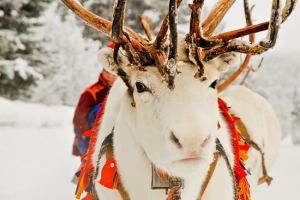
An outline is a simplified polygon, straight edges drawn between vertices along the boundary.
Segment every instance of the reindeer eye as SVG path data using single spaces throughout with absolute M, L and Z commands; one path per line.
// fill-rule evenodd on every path
M 136 82 L 136 86 L 137 90 L 138 93 L 142 93 L 148 91 L 150 90 L 146 87 L 148 86 L 146 86 L 141 82 Z
M 216 88 L 218 81 L 219 80 L 214 80 L 216 81 L 213 81 L 209 87 L 214 88 L 212 89 L 216 89 Z

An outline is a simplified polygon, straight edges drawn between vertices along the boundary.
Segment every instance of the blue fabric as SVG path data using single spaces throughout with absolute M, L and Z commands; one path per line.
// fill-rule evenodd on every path
M 101 107 L 101 103 L 96 105 L 95 105 L 91 111 L 90 112 L 88 116 L 88 121 L 90 129 L 91 128 L 93 128 L 95 120 L 97 116 L 97 114 L 99 110 Z
M 82 136 L 79 136 L 78 139 L 78 149 L 81 155 L 87 154 L 86 153 L 88 149 L 90 138 L 91 137 L 87 137 L 83 138 Z
M 75 133 L 78 138 L 78 149 L 81 155 L 83 155 L 87 152 L 89 144 L 90 138 L 91 137 L 87 137 L 83 138 L 82 135 L 84 133 L 81 133 L 76 130 L 74 130 Z M 92 129 L 94 125 L 95 120 L 98 112 L 101 107 L 101 103 L 96 105 L 95 105 L 91 111 L 90 112 L 88 116 L 88 120 L 89 128 Z

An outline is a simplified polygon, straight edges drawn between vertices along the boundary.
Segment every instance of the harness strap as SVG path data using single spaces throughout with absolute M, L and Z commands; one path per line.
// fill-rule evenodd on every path
M 229 159 L 222 144 L 220 143 L 219 139 L 216 139 L 216 147 L 217 149 L 220 153 L 224 160 L 225 160 L 226 164 L 227 167 L 231 177 L 232 177 L 232 184 L 234 195 L 234 200 L 239 200 L 237 188 L 236 186 L 237 182 L 236 176 L 234 170 L 231 166 L 229 160 Z
M 259 186 L 261 184 L 267 183 L 270 186 L 273 180 L 273 179 L 268 173 L 265 162 L 265 157 L 264 153 L 258 144 L 252 140 L 250 135 L 245 125 L 242 121 L 242 120 L 235 121 L 238 128 L 241 132 L 244 140 L 252 147 L 260 153 L 262 165 L 262 177 L 259 178 L 258 182 Z
M 268 175 L 268 173 L 265 162 L 265 157 L 264 153 L 257 143 L 256 144 L 253 140 L 245 138 L 247 139 L 244 140 L 248 143 L 256 150 L 260 153 L 262 161 L 262 175 L 263 173 L 262 177 L 259 178 L 258 182 L 259 186 L 261 184 L 267 183 L 268 186 L 270 186 L 273 180 L 273 178 L 272 177 Z
M 218 162 L 221 155 L 220 152 L 215 152 L 214 155 L 214 159 L 210 166 L 210 167 L 205 180 L 203 184 L 202 185 L 199 197 L 198 199 L 201 200 L 207 188 L 209 183 L 216 168 Z
M 123 200 L 130 200 L 129 194 L 128 193 L 125 189 L 123 185 L 120 183 L 120 186 L 118 187 L 118 191 L 122 199 Z

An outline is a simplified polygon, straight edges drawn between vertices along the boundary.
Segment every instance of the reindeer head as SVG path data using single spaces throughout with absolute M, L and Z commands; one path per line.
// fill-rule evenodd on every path
M 124 51 L 120 50 L 118 57 L 118 66 L 113 62 L 113 51 L 109 48 L 103 48 L 100 53 L 100 60 L 108 70 L 117 72 L 120 66 L 126 75 L 126 84 L 130 91 L 127 96 L 129 102 L 133 102 L 133 108 L 131 103 L 125 103 L 129 109 L 124 112 L 130 112 L 129 121 L 134 122 L 134 130 L 132 133 L 135 139 L 145 152 L 149 159 L 159 168 L 169 173 L 183 176 L 190 173 L 190 170 L 199 169 L 199 163 L 204 163 L 209 166 L 213 154 L 219 116 L 217 101 L 218 96 L 216 87 L 220 74 L 228 69 L 236 59 L 236 53 L 228 53 L 208 62 L 204 62 L 204 74 L 201 80 L 194 78 L 199 69 L 198 65 L 189 60 L 187 52 L 182 48 L 178 48 L 178 58 L 176 67 L 179 72 L 176 78 L 174 89 L 170 89 L 169 86 L 156 65 L 150 65 L 144 68 L 139 67 L 130 63 Z M 183 46 L 187 44 L 184 39 L 179 39 L 179 44 Z
M 218 111 L 216 84 L 221 72 L 225 71 L 232 63 L 235 56 L 232 52 L 246 53 L 253 55 L 262 53 L 274 46 L 280 24 L 288 17 L 295 5 L 295 0 L 288 0 L 284 9 L 280 11 L 280 0 L 273 0 L 272 13 L 270 21 L 262 24 L 250 26 L 246 28 L 210 37 L 211 34 L 234 2 L 234 0 L 221 0 L 205 21 L 200 25 L 200 15 L 204 0 L 195 0 L 190 4 L 191 12 L 190 32 L 183 38 L 177 38 L 177 9 L 181 0 L 170 0 L 169 13 L 164 20 L 160 31 L 154 41 L 149 41 L 128 28 L 123 26 L 125 15 L 126 0 L 115 0 L 113 22 L 108 21 L 93 14 L 85 9 L 75 0 L 63 0 L 65 4 L 83 19 L 100 31 L 108 34 L 116 45 L 114 50 L 105 54 L 105 59 L 109 62 L 110 70 L 115 71 L 124 82 L 128 89 L 128 97 L 133 103 L 133 115 L 135 123 L 134 136 L 152 162 L 158 167 L 172 174 L 184 177 L 192 171 L 208 165 L 212 158 L 219 116 Z M 268 29 L 268 35 L 266 39 L 257 44 L 249 45 L 234 38 L 261 31 Z

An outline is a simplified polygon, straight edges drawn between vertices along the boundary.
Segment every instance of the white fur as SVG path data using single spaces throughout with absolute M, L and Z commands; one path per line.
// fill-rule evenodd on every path
M 193 77 L 198 68 L 190 62 L 178 61 L 178 67 L 181 72 L 176 78 L 174 90 L 170 90 L 155 67 L 147 67 L 146 72 L 130 67 L 124 66 L 129 77 L 131 83 L 134 88 L 137 81 L 144 83 L 152 92 L 137 93 L 135 88 L 133 99 L 128 95 L 126 86 L 121 80 L 117 80 L 110 92 L 97 140 L 94 157 L 94 165 L 104 138 L 114 129 L 114 144 L 115 156 L 122 182 L 130 196 L 131 200 L 155 200 L 166 199 L 165 190 L 151 190 L 151 164 L 170 174 L 183 178 L 185 182 L 185 186 L 182 192 L 182 200 L 195 200 L 200 191 L 201 186 L 205 178 L 215 150 L 215 138 L 218 137 L 223 145 L 229 157 L 231 164 L 233 164 L 233 156 L 229 134 L 226 123 L 219 112 L 217 101 L 218 95 L 216 91 L 208 86 L 215 80 L 219 78 L 220 72 L 227 68 L 230 64 L 217 59 L 205 64 L 205 75 L 208 79 L 203 82 Z M 221 95 L 233 109 L 236 114 L 240 116 L 248 129 L 251 136 L 257 143 L 261 145 L 266 154 L 267 166 L 270 168 L 278 152 L 281 132 L 279 124 L 270 105 L 260 96 L 243 87 L 237 86 L 231 88 Z M 223 159 L 221 159 L 204 196 L 204 200 L 233 199 L 233 194 L 231 185 L 232 181 Z M 255 184 L 260 175 L 261 165 L 259 154 L 251 149 L 248 165 L 254 171 L 250 181 Z M 107 189 L 98 184 L 96 190 L 101 200 L 117 200 L 121 199 L 117 191 Z M 179 149 L 171 140 L 169 135 L 172 130 L 183 147 Z M 177 161 L 189 157 L 200 157 L 195 161 Z M 221 123 L 221 129 L 217 129 L 217 122 Z M 104 165 L 105 160 L 101 160 L 100 168 Z M 130 106 L 134 99 L 136 107 Z M 204 146 L 203 143 L 209 136 L 210 138 Z M 255 188 L 253 183 L 251 189 Z

